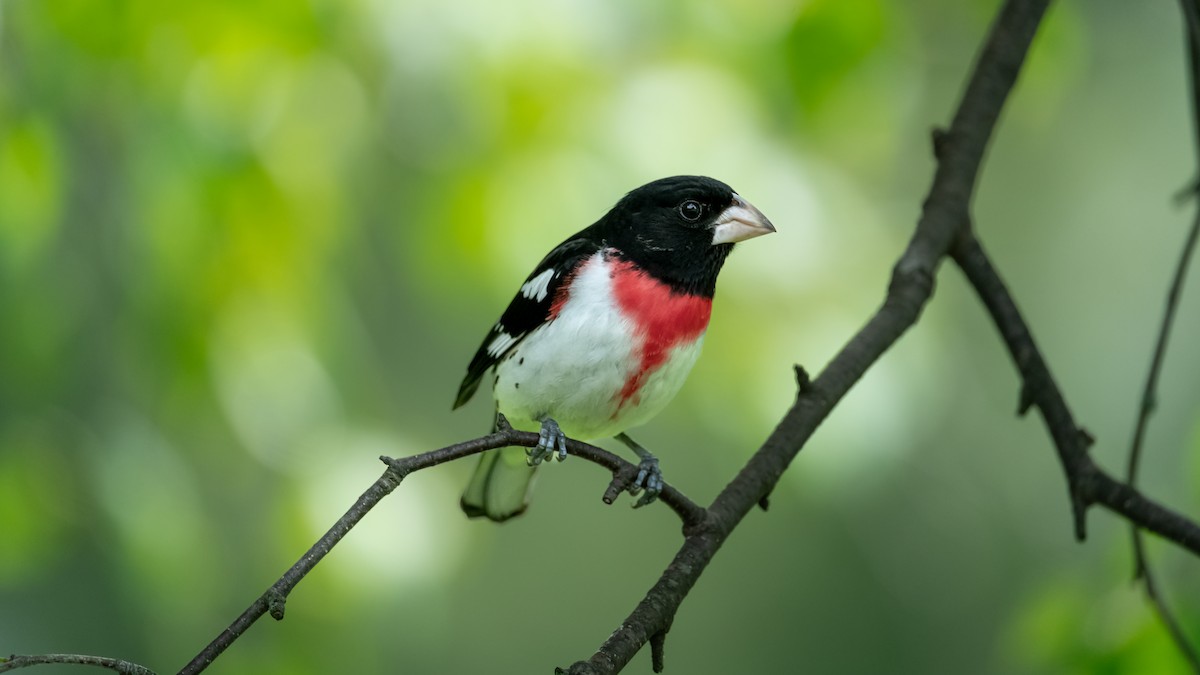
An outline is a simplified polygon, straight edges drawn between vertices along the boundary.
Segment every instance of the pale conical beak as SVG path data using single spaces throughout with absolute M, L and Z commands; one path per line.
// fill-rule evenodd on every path
M 734 243 L 770 233 L 775 232 L 775 228 L 762 212 L 754 206 L 735 193 L 733 204 L 724 210 L 717 218 L 713 226 L 713 235 L 712 244 Z

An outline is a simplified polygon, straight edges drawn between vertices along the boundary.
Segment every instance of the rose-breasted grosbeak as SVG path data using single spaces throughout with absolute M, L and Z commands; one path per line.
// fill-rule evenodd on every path
M 454 404 L 457 409 L 473 396 L 487 370 L 495 365 L 494 395 L 497 408 L 517 429 L 540 430 L 540 443 L 531 449 L 511 448 L 484 452 L 460 503 L 468 516 L 503 521 L 525 511 L 536 466 L 544 460 L 566 457 L 565 437 L 587 439 L 614 436 L 639 454 L 641 471 L 631 493 L 647 490 L 637 505 L 652 502 L 663 486 L 657 460 L 623 433 L 625 429 L 642 424 L 659 412 L 677 393 L 698 356 L 709 319 L 717 276 L 734 243 L 775 231 L 768 219 L 727 185 L 708 177 L 678 176 L 655 181 L 629 192 L 602 218 L 553 249 L 531 273 L 473 357 Z

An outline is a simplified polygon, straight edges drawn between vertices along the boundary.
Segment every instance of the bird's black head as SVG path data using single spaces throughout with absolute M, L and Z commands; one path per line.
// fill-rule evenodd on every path
M 712 296 L 719 271 L 734 243 L 775 231 L 768 218 L 723 182 L 703 176 L 675 176 L 654 181 L 632 191 L 619 201 L 601 222 L 605 239 L 624 258 L 680 291 Z

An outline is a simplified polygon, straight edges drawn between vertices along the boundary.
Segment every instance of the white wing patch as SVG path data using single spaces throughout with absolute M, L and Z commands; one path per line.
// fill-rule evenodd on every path
M 540 302 L 544 301 L 548 293 L 548 286 L 555 274 L 555 269 L 550 268 L 523 284 L 520 290 L 521 295 L 528 299 L 530 299 Z
M 487 347 L 487 353 L 494 358 L 498 357 L 508 349 L 517 339 L 505 332 L 499 332 Z

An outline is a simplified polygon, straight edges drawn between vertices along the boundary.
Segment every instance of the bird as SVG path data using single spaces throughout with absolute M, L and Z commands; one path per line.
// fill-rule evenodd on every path
M 471 359 L 452 408 L 457 410 L 474 396 L 489 369 L 494 369 L 495 429 L 503 425 L 540 433 L 537 446 L 504 448 L 483 452 L 459 504 L 467 515 L 502 522 L 526 511 L 536 468 L 544 462 L 566 459 L 566 437 L 585 440 L 614 437 L 639 455 L 639 474 L 629 487 L 638 508 L 654 501 L 664 485 L 658 459 L 624 432 L 657 415 L 679 391 L 699 355 L 709 321 L 717 277 L 735 243 L 776 231 L 769 219 L 725 183 L 705 176 L 674 176 L 656 180 L 628 192 L 601 218 L 552 249 L 528 276 Z

